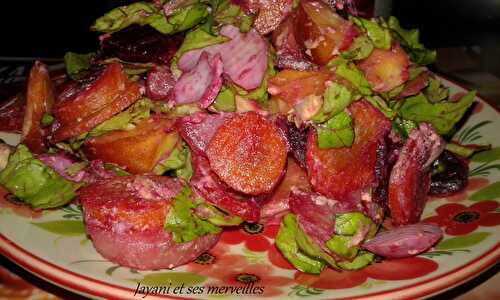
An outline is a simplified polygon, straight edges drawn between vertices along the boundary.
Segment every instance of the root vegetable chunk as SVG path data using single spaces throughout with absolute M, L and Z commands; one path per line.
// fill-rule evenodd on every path
M 206 152 L 212 169 L 224 182 L 237 191 L 252 195 L 262 194 L 271 191 L 281 178 L 286 164 L 287 154 L 287 145 L 285 140 L 278 128 L 263 117 L 252 111 L 235 117 L 225 122 L 217 131 L 208 145 Z
M 342 148 L 319 149 L 317 143 L 317 136 L 314 130 L 309 131 L 306 153 L 306 161 L 308 176 L 311 183 L 314 189 L 328 197 L 343 201 L 347 201 L 352 197 L 354 193 L 369 188 L 374 188 L 377 184 L 375 169 L 377 161 L 377 150 L 383 142 L 391 127 L 391 123 L 382 113 L 366 102 L 362 101 L 358 101 L 350 105 L 349 108 L 354 125 L 355 136 L 353 144 L 350 148 L 346 147 Z

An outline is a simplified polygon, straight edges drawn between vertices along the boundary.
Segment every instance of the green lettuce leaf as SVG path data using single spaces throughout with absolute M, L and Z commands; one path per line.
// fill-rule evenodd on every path
M 361 253 L 359 245 L 361 244 L 363 240 L 374 237 L 379 227 L 368 217 L 359 212 L 351 212 L 336 215 L 335 220 L 335 235 L 329 240 L 326 243 L 327 248 L 338 255 L 353 262 L 351 264 L 344 262 L 340 262 L 339 266 L 344 269 L 357 269 L 363 267 L 373 260 L 373 256 L 367 256 Z M 358 258 L 358 256 L 362 256 L 364 258 Z
M 218 112 L 232 112 L 236 111 L 235 97 L 234 93 L 230 89 L 225 86 L 224 85 L 216 98 L 214 103 L 213 106 Z
M 70 202 L 76 195 L 76 191 L 81 185 L 65 179 L 32 155 L 26 146 L 19 144 L 14 153 L 10 155 L 7 166 L 0 172 L 0 184 L 11 193 L 27 204 L 36 209 L 44 209 L 62 206 Z
M 159 175 L 163 174 L 168 171 L 174 171 L 174 173 L 177 178 L 181 178 L 187 181 L 190 181 L 193 172 L 191 162 L 191 156 L 190 151 L 186 144 L 182 143 L 177 146 L 176 147 L 167 158 L 159 162 L 155 167 L 153 171 L 154 173 Z
M 191 198 L 191 190 L 187 187 L 183 187 L 181 191 L 176 195 L 173 201 L 173 204 L 168 213 L 165 220 L 164 229 L 168 232 L 172 233 L 173 240 L 178 243 L 183 243 L 191 241 L 198 237 L 210 234 L 218 234 L 222 229 L 213 224 L 198 217 L 192 210 L 197 207 Z
M 417 128 L 418 127 L 417 125 L 414 121 L 408 120 L 403 119 L 399 117 L 396 117 L 392 122 L 392 128 L 399 136 L 401 138 L 405 140 L 407 139 L 411 131 Z
M 365 31 L 375 47 L 378 48 L 387 50 L 391 48 L 392 42 L 391 32 L 377 23 L 378 22 L 358 17 L 350 17 L 350 20 L 354 23 L 359 27 Z
M 220 226 L 237 226 L 243 223 L 243 218 L 229 214 L 216 207 L 205 202 L 198 205 L 197 209 L 203 211 L 203 215 L 199 214 L 199 217 L 215 225 Z
M 399 110 L 399 112 L 403 119 L 414 121 L 418 123 L 423 122 L 431 123 L 433 127 L 439 134 L 444 135 L 451 133 L 455 125 L 462 117 L 467 110 L 472 105 L 477 91 L 471 91 L 455 102 L 445 102 L 431 103 L 423 93 L 420 93 L 415 96 L 406 98 L 403 104 Z
M 353 63 L 344 63 L 340 62 L 336 69 L 336 74 L 345 79 L 351 82 L 358 90 L 362 95 L 371 95 L 372 91 L 370 85 L 364 76 L 363 72 L 356 67 Z
M 366 35 L 362 35 L 355 38 L 349 49 L 341 53 L 342 58 L 349 60 L 361 60 L 366 58 L 370 55 L 374 48 L 374 46 L 370 39 Z
M 323 261 L 313 258 L 302 252 L 296 240 L 296 234 L 299 229 L 295 214 L 288 213 L 283 219 L 281 223 L 280 228 L 276 236 L 275 241 L 277 247 L 286 259 L 297 269 L 302 272 L 314 274 L 319 274 L 326 264 Z
M 378 96 L 369 96 L 365 97 L 366 102 L 367 101 L 384 114 L 387 118 L 391 120 L 395 118 L 397 114 L 397 112 L 392 109 L 392 108 L 388 106 L 387 102 L 385 100 Z
M 352 126 L 352 119 L 349 114 L 345 112 L 341 112 L 336 115 L 329 120 L 325 123 L 317 126 L 318 143 L 318 147 L 321 149 L 334 148 L 351 147 L 354 140 L 354 130 Z
M 74 79 L 78 78 L 78 74 L 82 71 L 89 69 L 93 58 L 95 55 L 94 53 L 82 54 L 71 52 L 67 52 L 64 56 L 64 62 L 66 71 L 70 78 Z
M 129 5 L 115 8 L 108 12 L 103 16 L 97 19 L 91 27 L 91 30 L 109 33 L 115 32 L 123 29 L 133 24 L 144 26 L 149 25 L 164 34 L 172 34 L 186 30 L 191 28 L 203 21 L 208 15 L 208 6 L 198 3 L 179 9 L 172 16 L 165 17 L 162 9 L 153 5 L 152 3 L 144 2 L 136 2 Z
M 436 103 L 444 100 L 448 98 L 449 94 L 449 88 L 443 86 L 441 82 L 437 79 L 431 78 L 429 78 L 428 85 L 428 87 L 423 90 L 424 95 L 427 97 L 428 101 L 432 103 Z
M 323 97 L 323 104 L 321 108 L 317 114 L 313 116 L 312 120 L 317 123 L 322 123 L 326 121 L 335 115 L 341 112 L 350 104 L 354 101 L 354 97 L 349 89 L 342 85 L 334 82 L 325 90 Z
M 396 36 L 400 43 L 405 49 L 409 55 L 412 62 L 422 65 L 433 64 L 436 60 L 436 50 L 429 50 L 424 47 L 424 45 L 419 42 L 419 31 L 416 29 L 406 30 L 401 27 L 397 18 L 391 16 L 388 20 L 387 24 L 392 31 L 396 33 Z
M 159 109 L 154 107 L 162 104 L 154 102 L 146 98 L 144 98 L 139 100 L 126 110 L 105 121 L 86 133 L 85 133 L 70 141 L 71 149 L 79 149 L 81 146 L 87 139 L 105 134 L 111 131 L 132 129 L 137 124 L 143 120 L 148 119 L 150 115 L 150 110 Z

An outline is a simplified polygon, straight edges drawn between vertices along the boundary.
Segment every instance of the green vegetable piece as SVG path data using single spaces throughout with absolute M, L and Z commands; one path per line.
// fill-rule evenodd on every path
M 67 74 L 73 79 L 78 78 L 78 74 L 82 71 L 89 69 L 90 65 L 91 65 L 91 61 L 95 55 L 94 53 L 82 54 L 71 52 L 67 52 L 64 56 L 64 62 Z
M 359 251 L 359 247 L 357 246 L 349 246 L 349 244 L 352 238 L 352 236 L 334 235 L 331 239 L 326 242 L 326 246 L 333 252 L 347 259 L 351 260 L 356 257 Z
M 341 112 L 350 104 L 355 100 L 351 92 L 344 86 L 340 84 L 336 83 L 332 83 L 325 91 L 323 97 L 323 104 L 319 112 L 313 116 L 312 120 L 317 123 L 322 123 L 326 121 L 335 115 Z
M 236 111 L 235 97 L 234 93 L 230 89 L 225 86 L 224 85 L 216 98 L 216 99 L 213 106 L 219 112 L 232 112 Z
M 198 237 L 210 234 L 217 234 L 222 230 L 215 225 L 198 217 L 198 216 L 193 213 L 192 209 L 196 208 L 196 204 L 191 199 L 191 190 L 187 187 L 183 187 L 179 193 L 175 196 L 172 207 L 166 217 L 164 228 L 167 232 L 172 232 L 173 240 L 178 243 L 183 243 L 191 241 Z
M 362 226 L 371 228 L 374 224 L 372 220 L 368 217 L 359 212 L 351 212 L 349 213 L 345 213 L 336 215 L 335 220 L 335 233 L 339 235 L 347 235 L 352 236 L 359 232 Z
M 409 55 L 411 61 L 417 64 L 424 65 L 431 64 L 436 61 L 436 51 L 426 49 L 419 41 L 419 31 L 416 29 L 410 30 L 406 30 L 401 27 L 397 18 L 391 16 L 388 20 L 388 25 L 390 29 L 396 33 L 396 36 L 400 43 L 405 49 Z
M 468 158 L 475 154 L 476 153 L 484 151 L 489 150 L 491 149 L 491 145 L 476 145 L 470 146 L 466 145 L 462 145 L 455 143 L 450 143 L 452 142 L 448 143 L 447 144 L 445 149 L 451 152 L 464 158 Z
M 222 211 L 216 207 L 207 203 L 201 203 L 198 208 L 201 206 L 202 210 L 208 211 L 209 218 L 205 218 L 201 215 L 200 218 L 204 219 L 215 225 L 220 226 L 237 226 L 243 223 L 243 219 L 240 217 L 232 215 Z
M 279 250 L 292 265 L 300 271 L 302 272 L 314 274 L 319 274 L 325 265 L 325 263 L 321 261 L 310 257 L 300 251 L 296 238 L 296 234 L 298 230 L 298 226 L 295 214 L 288 213 L 283 219 L 275 239 L 276 245 Z
M 195 28 L 197 29 L 192 30 L 187 33 L 185 38 L 181 46 L 175 55 L 175 57 L 180 58 L 185 52 L 196 49 L 204 48 L 213 45 L 223 43 L 229 41 L 229 38 L 221 35 L 214 36 L 208 33 L 200 28 Z
M 171 34 L 184 31 L 189 29 L 200 23 L 202 21 L 208 16 L 208 9 L 206 5 L 200 4 L 194 4 L 183 9 L 171 16 L 165 19 L 162 14 L 162 19 L 166 21 L 163 23 L 151 23 L 150 25 L 159 31 L 165 34 Z M 170 26 L 165 26 L 165 24 L 172 26 L 172 30 L 168 31 Z
M 185 144 L 183 144 L 176 147 L 172 152 L 166 159 L 161 161 L 157 164 L 153 170 L 153 173 L 160 175 L 168 171 L 174 170 L 176 177 L 181 178 L 187 181 L 190 181 L 192 174 L 191 156 L 190 152 L 188 148 Z
M 340 63 L 336 69 L 336 74 L 345 79 L 351 82 L 359 91 L 363 95 L 371 95 L 372 93 L 370 85 L 364 76 L 363 72 L 358 69 L 354 64 L 350 63 Z
M 122 6 L 115 8 L 108 12 L 103 16 L 97 19 L 91 28 L 91 30 L 110 33 L 123 29 L 133 24 L 146 25 L 150 23 L 152 19 L 150 17 L 159 13 L 163 16 L 162 12 L 155 8 L 152 3 L 144 2 L 137 2 L 126 6 Z
M 339 262 L 338 264 L 342 269 L 347 270 L 358 270 L 368 265 L 373 261 L 375 256 L 374 254 L 367 251 L 360 250 L 358 254 L 353 260 L 349 262 L 350 261 Z
M 365 101 L 366 100 L 385 115 L 387 118 L 391 120 L 395 118 L 397 114 L 394 110 L 389 107 L 386 101 L 380 97 L 378 96 L 369 96 L 365 97 Z
M 253 18 L 245 14 L 239 5 L 234 4 L 229 0 L 223 0 L 218 4 L 214 14 L 214 20 L 217 24 L 222 25 L 230 24 L 240 28 L 240 32 L 245 32 L 249 31 L 253 22 Z
M 326 242 L 326 246 L 333 252 L 341 256 L 346 259 L 355 261 L 359 252 L 359 244 L 365 239 L 373 237 L 378 229 L 378 226 L 368 217 L 359 212 L 350 212 L 336 215 L 335 220 L 335 229 L 334 227 L 335 235 L 330 240 Z M 346 264 L 339 263 L 340 268 L 345 268 Z
M 130 173 L 121 168 L 115 164 L 111 163 L 105 163 L 104 166 L 105 169 L 111 171 L 117 176 L 127 176 L 131 175 Z
M 47 127 L 51 125 L 55 120 L 55 118 L 51 115 L 47 113 L 44 113 L 42 117 L 41 124 L 43 127 Z
M 437 79 L 429 78 L 428 85 L 428 87 L 424 89 L 423 93 L 427 97 L 428 101 L 432 103 L 436 103 L 444 100 L 448 98 L 449 94 L 449 88 L 442 86 L 441 82 Z
M 334 259 L 317 245 L 298 225 L 297 230 L 295 236 L 296 241 L 300 250 L 310 257 L 315 258 L 327 263 L 327 264 L 336 269 L 339 269 Z
M 352 119 L 347 112 L 341 112 L 333 117 L 324 124 L 317 126 L 318 143 L 318 147 L 321 149 L 334 148 L 351 147 L 354 140 L 354 130 L 352 126 Z
M 15 152 L 10 156 L 6 167 L 0 173 L 0 184 L 11 193 L 27 204 L 36 209 L 44 209 L 58 207 L 67 204 L 76 196 L 75 191 L 82 186 L 65 179 L 32 155 L 25 145 L 19 144 Z
M 356 17 L 349 18 L 357 25 L 366 31 L 367 34 L 370 39 L 375 47 L 378 48 L 387 50 L 391 48 L 392 43 L 392 39 L 390 31 L 380 26 L 377 22 L 362 18 Z
M 342 58 L 349 60 L 361 60 L 366 58 L 370 55 L 374 48 L 373 44 L 367 36 L 362 35 L 357 37 L 356 37 L 351 45 L 348 50 L 341 53 Z
M 392 127 L 395 132 L 399 135 L 399 137 L 405 140 L 407 139 L 411 131 L 417 128 L 417 124 L 413 121 L 399 118 L 395 118 L 392 122 Z
M 105 121 L 86 133 L 85 133 L 70 141 L 70 145 L 72 149 L 79 149 L 81 146 L 87 139 L 103 135 L 111 131 L 133 129 L 137 124 L 143 120 L 148 119 L 150 115 L 150 111 L 154 109 L 157 104 L 146 98 L 144 98 L 139 100 L 126 110 Z
M 407 98 L 399 110 L 401 116 L 405 119 L 414 121 L 418 123 L 423 122 L 427 122 L 431 123 L 434 129 L 441 135 L 445 135 L 451 132 L 455 125 L 462 117 L 467 110 L 472 104 L 475 97 L 476 91 L 470 91 L 459 100 L 455 102 L 448 102 L 430 103 L 423 93 Z

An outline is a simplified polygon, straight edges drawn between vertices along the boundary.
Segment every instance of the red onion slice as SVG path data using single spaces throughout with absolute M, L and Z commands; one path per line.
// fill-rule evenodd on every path
M 388 258 L 400 258 L 411 257 L 421 253 L 427 250 L 435 244 L 442 237 L 443 233 L 440 227 L 430 224 L 425 224 L 419 223 L 395 228 L 378 234 L 373 238 L 363 243 L 362 247 L 367 250 L 378 255 Z

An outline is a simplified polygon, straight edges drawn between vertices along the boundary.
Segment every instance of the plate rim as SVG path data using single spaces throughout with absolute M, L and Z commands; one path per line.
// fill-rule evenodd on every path
M 91 297 L 96 297 L 110 299 L 137 299 L 134 295 L 135 290 L 93 278 L 85 275 L 79 274 L 50 262 L 28 251 L 12 241 L 0 232 L 0 253 L 27 271 L 51 283 L 76 293 Z M 445 273 L 409 285 L 398 287 L 383 291 L 375 292 L 359 296 L 351 296 L 334 299 L 341 300 L 384 299 L 391 296 L 391 299 L 418 298 L 439 294 L 471 280 L 493 266 L 500 260 L 500 242 L 497 242 L 492 248 L 467 263 Z M 147 295 L 151 299 L 199 299 L 170 295 Z M 478 99 L 500 114 L 500 108 L 484 97 L 479 94 L 475 94 Z M 465 91 L 471 90 L 462 84 L 440 74 L 435 74 L 439 77 Z

